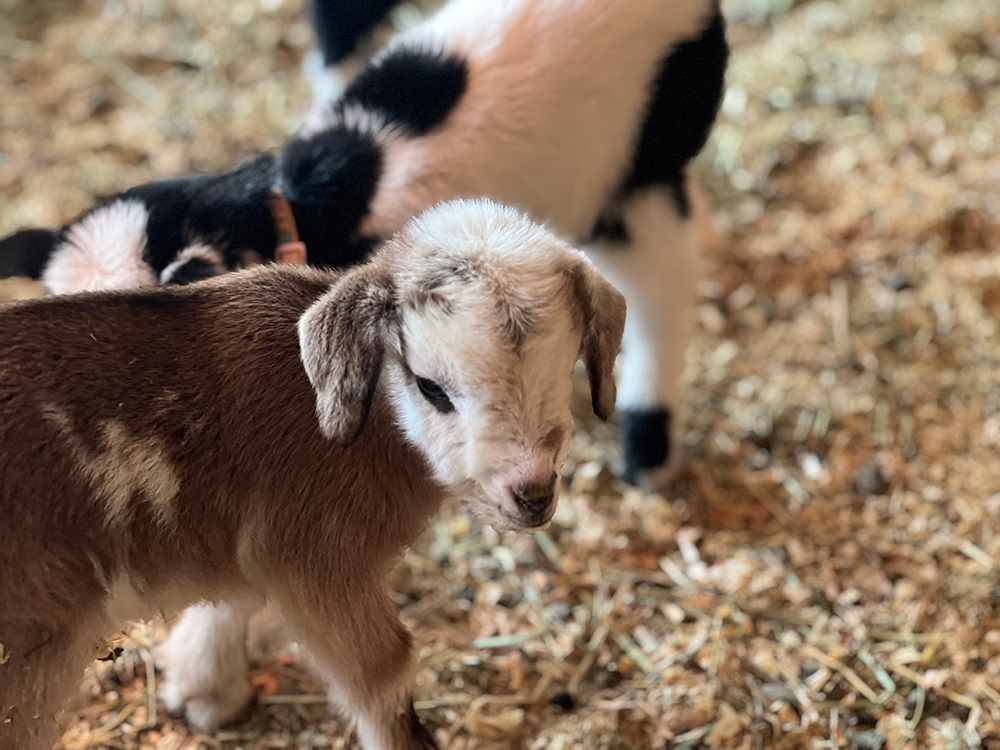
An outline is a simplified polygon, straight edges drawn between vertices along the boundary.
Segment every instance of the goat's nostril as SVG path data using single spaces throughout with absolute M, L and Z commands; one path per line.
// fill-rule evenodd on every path
M 524 511 L 534 513 L 547 509 L 553 501 L 556 477 L 554 472 L 552 476 L 547 482 L 522 482 L 513 488 L 516 501 L 519 508 Z

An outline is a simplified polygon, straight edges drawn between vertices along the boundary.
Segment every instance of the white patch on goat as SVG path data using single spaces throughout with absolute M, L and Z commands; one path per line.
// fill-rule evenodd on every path
M 196 243 L 185 248 L 176 256 L 174 260 L 161 271 L 159 280 L 161 284 L 168 284 L 179 268 L 189 261 L 195 259 L 203 260 L 222 272 L 226 270 L 225 262 L 221 254 L 209 245 Z
M 231 602 L 203 603 L 188 607 L 163 643 L 153 648 L 157 666 L 166 672 L 160 683 L 159 696 L 170 712 L 183 712 L 189 724 L 198 729 L 211 732 L 237 717 L 247 705 L 251 697 L 246 649 L 247 624 L 250 617 L 261 608 L 263 601 L 254 595 L 246 594 Z M 203 598 L 205 591 L 182 584 L 151 592 L 136 585 L 127 575 L 115 579 L 110 586 L 105 607 L 108 629 L 117 628 L 128 620 L 148 619 L 158 613 L 175 611 Z
M 493 52 L 503 41 L 507 27 L 513 23 L 526 4 L 526 0 L 495 0 L 485 3 L 480 0 L 451 0 L 421 26 L 417 27 L 413 35 L 432 40 L 444 40 L 463 49 L 474 49 L 485 55 Z M 566 0 L 545 0 L 548 6 L 560 4 Z
M 573 421 L 569 409 L 573 369 L 583 335 L 566 269 L 582 257 L 548 232 L 509 209 L 498 211 L 481 202 L 463 202 L 435 208 L 430 219 L 412 223 L 406 245 L 426 247 L 427 258 L 408 257 L 406 268 L 396 269 L 401 299 L 422 288 L 423 280 L 441 273 L 444 281 L 433 289 L 436 299 L 403 310 L 401 335 L 410 371 L 444 385 L 456 409 L 443 415 L 423 397 L 402 366 L 390 367 L 387 377 L 396 396 L 397 419 L 409 440 L 426 454 L 436 479 L 449 487 L 467 503 L 481 519 L 500 529 L 522 526 L 511 488 L 522 482 L 544 481 L 560 471 L 568 446 Z M 529 316 L 522 341 L 515 344 L 508 329 L 510 309 L 520 310 Z M 456 266 L 473 269 L 471 274 L 451 273 Z
M 336 119 L 337 124 L 349 129 L 374 135 L 393 128 L 394 124 L 387 121 L 384 115 L 376 111 L 369 110 L 360 105 L 350 104 L 338 111 Z
M 314 133 L 324 128 L 332 105 L 343 93 L 351 82 L 364 67 L 366 62 L 365 57 L 357 52 L 353 53 L 334 66 L 324 66 L 324 54 L 318 49 L 313 49 L 303 57 L 302 68 L 311 85 L 312 102 L 309 110 L 303 119 L 300 131 Z
M 328 106 L 339 98 L 350 83 L 365 66 L 366 60 L 359 55 L 349 55 L 336 65 L 326 66 L 324 62 L 324 54 L 318 49 L 313 49 L 302 58 L 302 69 L 310 83 L 313 103 L 313 107 Z
M 189 607 L 171 631 L 167 639 L 155 649 L 156 660 L 165 673 L 158 695 L 171 712 L 183 712 L 188 722 L 201 731 L 212 732 L 237 717 L 245 708 L 252 696 L 248 675 L 246 636 L 249 619 L 262 605 L 254 599 L 214 604 L 204 603 Z
M 368 236 L 389 236 L 420 210 L 447 198 L 485 196 L 519 207 L 569 237 L 587 237 L 610 192 L 618 185 L 630 161 L 649 95 L 649 84 L 661 60 L 674 44 L 694 35 L 711 9 L 708 0 L 685 0 L 673 4 L 659 0 L 632 0 L 626 13 L 619 4 L 598 0 L 543 0 L 539 2 L 463 0 L 446 6 L 440 14 L 396 39 L 389 49 L 401 46 L 446 50 L 468 61 L 469 86 L 445 125 L 417 138 L 398 138 L 385 146 L 384 172 L 359 233 Z
M 296 135 L 297 138 L 305 139 L 333 127 L 343 127 L 369 136 L 385 149 L 390 150 L 397 148 L 396 144 L 407 139 L 396 122 L 386 119 L 385 115 L 357 104 L 350 104 L 341 108 L 326 107 L 307 116 Z
M 159 524 L 171 522 L 174 515 L 173 501 L 180 489 L 180 478 L 176 469 L 167 457 L 166 447 L 160 439 L 150 436 L 140 438 L 129 434 L 124 426 L 118 420 L 108 420 L 103 424 L 102 433 L 103 452 L 91 454 L 73 427 L 72 420 L 67 410 L 54 404 L 43 405 L 42 413 L 59 431 L 68 444 L 79 471 L 85 476 L 104 503 L 107 523 L 110 527 L 120 526 L 127 521 L 133 496 L 139 491 L 143 494 Z
M 62 242 L 55 250 L 42 276 L 42 281 L 51 294 L 66 294 L 84 291 L 126 289 L 155 285 L 157 280 L 153 271 L 143 258 L 147 240 L 148 211 L 141 202 L 133 200 L 119 200 L 95 210 L 71 226 Z

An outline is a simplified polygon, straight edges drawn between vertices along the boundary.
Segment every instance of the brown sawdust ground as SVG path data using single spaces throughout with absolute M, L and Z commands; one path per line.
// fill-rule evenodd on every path
M 409 555 L 394 581 L 394 597 L 423 647 L 416 706 L 449 748 L 1000 748 L 1000 70 L 1000 6 L 993 0 L 816 0 L 726 0 L 733 54 L 723 112 L 700 166 L 732 239 L 706 256 L 696 337 L 689 353 L 685 471 L 665 498 L 631 489 L 610 478 L 617 459 L 615 428 L 582 418 L 556 523 L 539 538 L 498 535 L 448 508 Z M 277 149 L 293 130 L 310 97 L 298 63 L 312 40 L 297 0 L 0 0 L 0 232 L 65 221 L 91 205 L 93 196 L 188 170 L 225 168 L 258 149 Z M 162 623 L 132 625 L 117 641 L 124 651 L 90 670 L 60 748 L 347 748 L 349 739 L 293 656 L 273 654 L 266 631 L 256 640 L 258 705 L 246 722 L 211 737 L 195 735 L 157 706 L 148 648 L 166 632 Z M 0 292 L 9 298 L 36 293 L 31 286 L 7 281 Z M 551 698 L 572 692 L 577 708 L 564 711 Z

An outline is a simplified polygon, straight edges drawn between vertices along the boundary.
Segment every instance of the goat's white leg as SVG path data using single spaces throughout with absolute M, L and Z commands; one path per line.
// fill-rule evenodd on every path
M 160 691 L 160 698 L 169 711 L 183 714 L 189 724 L 202 731 L 211 732 L 239 717 L 249 705 L 252 695 L 248 677 L 248 662 L 246 648 L 247 625 L 250 618 L 261 605 L 260 601 L 241 600 L 214 604 L 204 603 L 188 607 L 165 641 L 156 649 L 156 660 L 166 673 Z
M 353 721 L 363 750 L 435 750 L 437 746 L 433 738 L 420 722 L 413 709 L 412 695 L 415 660 L 410 632 L 400 622 L 393 606 L 384 594 L 381 584 L 372 582 L 370 586 L 357 588 L 351 594 L 339 596 L 336 601 L 328 601 L 318 609 L 302 606 L 303 602 L 317 602 L 316 594 L 300 596 L 285 591 L 275 594 L 275 600 L 288 623 L 294 628 L 307 650 L 316 672 L 328 684 L 331 703 L 342 711 L 345 718 Z
M 618 385 L 617 410 L 622 427 L 625 479 L 648 489 L 661 489 L 671 478 L 679 462 L 682 415 L 681 379 L 685 363 L 685 353 L 693 329 L 699 266 L 694 221 L 682 216 L 671 188 L 656 186 L 632 192 L 621 208 L 623 235 L 614 241 L 597 241 L 588 251 L 594 262 L 626 297 L 628 308 L 622 349 L 623 367 Z

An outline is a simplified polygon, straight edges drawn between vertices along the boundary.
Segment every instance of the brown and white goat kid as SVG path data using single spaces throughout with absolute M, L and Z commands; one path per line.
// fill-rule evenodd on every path
M 0 749 L 48 750 L 56 736 L 58 712 L 73 692 L 96 643 L 123 620 L 206 600 L 229 603 L 207 610 L 239 620 L 266 600 L 293 626 L 330 688 L 331 700 L 352 717 L 365 750 L 432 748 L 435 742 L 412 712 L 412 641 L 383 590 L 385 575 L 447 495 L 460 497 L 479 518 L 499 529 L 532 529 L 547 523 L 555 509 L 560 473 L 571 436 L 571 374 L 578 356 L 587 362 L 596 413 L 606 418 L 614 408 L 613 364 L 624 328 L 625 299 L 577 252 L 512 209 L 481 201 L 437 205 L 406 225 L 370 262 L 344 273 L 288 266 L 262 267 L 184 287 L 82 294 L 16 303 L 0 310 L 0 638 Z M 168 693 L 193 684 L 200 693 L 181 695 L 190 710 L 200 699 L 207 711 L 247 701 L 245 673 L 231 685 L 217 666 L 176 665 L 168 661 Z M 198 638 L 227 637 L 219 628 L 198 630 Z

